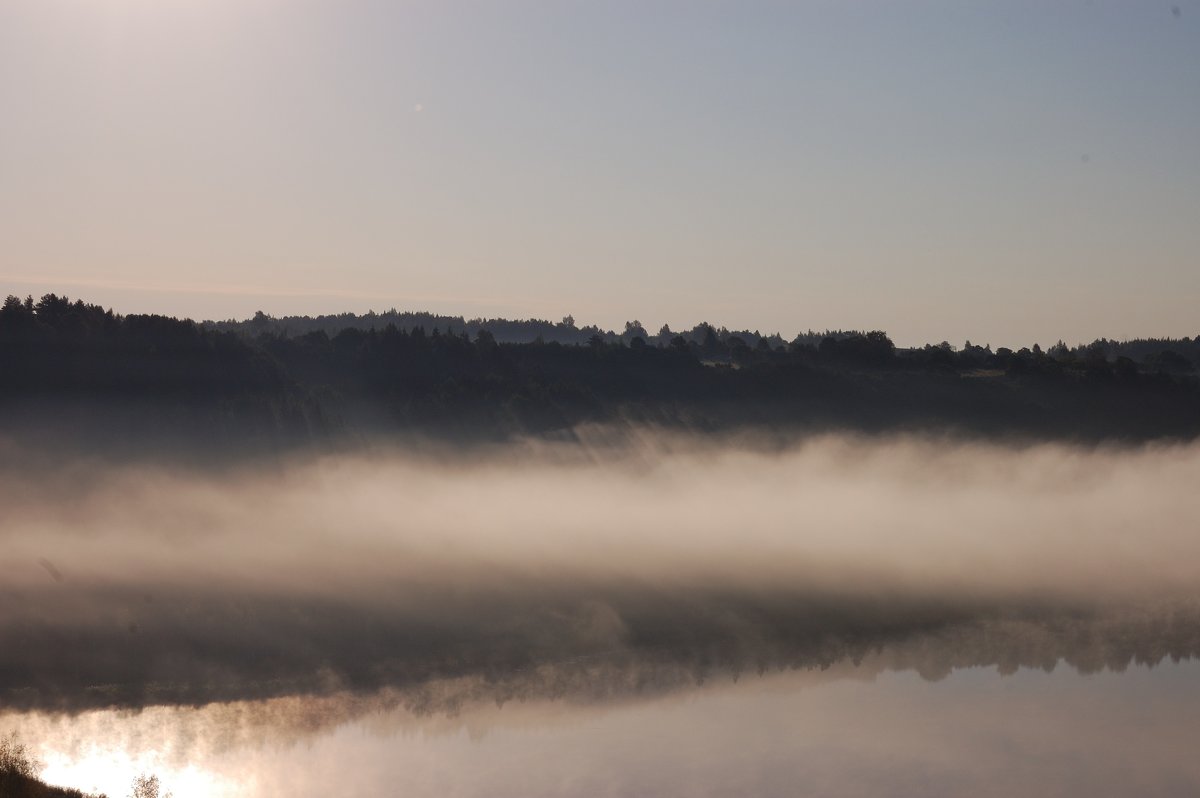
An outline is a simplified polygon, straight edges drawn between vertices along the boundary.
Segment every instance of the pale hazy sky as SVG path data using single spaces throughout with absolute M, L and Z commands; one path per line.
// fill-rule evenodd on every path
M 969 339 L 1000 345 L 1200 332 L 1200 0 L 945 2 L 721 2 L 654 0 L 455 2 L 428 0 L 0 0 L 0 293 L 69 293 L 128 312 L 152 310 L 201 318 L 395 308 L 483 315 L 562 317 L 614 327 L 635 316 L 651 327 L 715 323 L 791 334 L 810 327 L 884 328 L 900 343 Z

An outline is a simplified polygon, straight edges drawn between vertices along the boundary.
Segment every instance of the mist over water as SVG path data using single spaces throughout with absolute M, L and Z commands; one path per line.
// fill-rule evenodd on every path
M 19 703 L 143 704 L 408 685 L 434 678 L 485 674 L 500 682 L 531 667 L 642 662 L 762 668 L 785 664 L 825 664 L 918 636 L 968 634 L 984 622 L 1031 635 L 1053 623 L 1079 628 L 1128 622 L 1130 613 L 1190 622 L 1200 565 L 1199 517 L 1200 447 L 1192 445 L 1130 449 L 1081 449 L 1052 445 L 1019 448 L 919 439 L 822 438 L 779 450 L 648 434 L 589 446 L 537 443 L 472 451 L 433 449 L 305 458 L 220 472 L 83 463 L 47 474 L 10 469 L 3 484 L 1 635 L 12 642 L 0 657 L 0 684 Z M 1190 655 L 1195 636 L 1177 634 L 1171 654 Z M 1047 636 L 1066 646 L 1061 630 Z
M 458 740 L 444 756 L 470 757 L 466 744 L 521 724 L 617 724 L 653 705 L 686 722 L 681 696 L 707 702 L 800 680 L 821 695 L 840 695 L 861 713 L 863 696 L 834 686 L 847 678 L 899 706 L 919 683 L 958 684 L 980 665 L 1042 690 L 1030 674 L 1107 676 L 1178 673 L 1152 689 L 1170 691 L 1196 677 L 1190 658 L 1200 652 L 1199 445 L 1125 447 L 1015 446 L 923 437 L 819 437 L 785 445 L 754 439 L 711 439 L 639 430 L 590 429 L 568 442 L 533 441 L 469 449 L 422 445 L 248 462 L 221 469 L 81 460 L 42 470 L 9 448 L 0 487 L 0 726 L 26 729 L 67 777 L 100 735 L 129 757 L 152 737 L 168 771 L 202 759 L 213 773 L 265 746 L 276 747 L 261 768 L 281 768 L 291 746 L 303 740 L 335 758 L 351 727 L 376 735 Z M 573 794 L 627 794 L 655 787 L 652 778 L 592 791 L 564 790 Z M 526 794 L 562 794 L 561 784 L 527 784 Z M 432 783 L 410 785 L 417 793 L 452 794 Z M 998 708 L 988 685 L 977 701 Z M 461 794 L 486 794 L 464 782 Z

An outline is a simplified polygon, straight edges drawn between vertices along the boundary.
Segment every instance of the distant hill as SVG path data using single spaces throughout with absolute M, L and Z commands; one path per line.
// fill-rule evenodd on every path
M 566 435 L 579 423 L 642 424 L 711 433 L 752 429 L 778 436 L 830 430 L 869 432 L 926 431 L 1024 439 L 1112 440 L 1189 439 L 1200 433 L 1199 339 L 1129 341 L 1014 350 L 941 344 L 898 350 L 883 331 L 807 334 L 785 343 L 777 336 L 737 333 L 703 324 L 683 335 L 667 330 L 646 338 L 634 323 L 621 335 L 563 323 L 455 319 L 419 314 L 307 317 L 204 324 L 155 315 L 127 315 L 51 294 L 37 300 L 9 297 L 0 309 L 0 433 L 47 450 L 63 446 L 110 453 L 147 450 L 216 453 L 270 451 L 297 445 L 344 445 L 384 436 L 417 434 L 458 441 L 494 440 L 522 434 Z M 506 342 L 501 335 L 530 337 L 528 342 Z
M 420 329 L 427 333 L 435 331 L 445 334 L 465 333 L 472 338 L 485 330 L 499 343 L 558 343 L 568 345 L 586 345 L 595 335 L 607 343 L 629 343 L 638 336 L 651 345 L 666 346 L 678 335 L 689 341 L 702 341 L 709 329 L 714 329 L 721 338 L 738 337 L 755 347 L 764 338 L 772 348 L 788 343 L 779 333 L 763 334 L 758 331 L 730 331 L 723 327 L 719 329 L 703 322 L 688 330 L 672 331 L 665 325 L 652 335 L 638 320 L 629 321 L 620 333 L 593 325 L 577 326 L 573 316 L 567 316 L 557 323 L 541 319 L 513 320 L 498 318 L 475 318 L 468 320 L 461 316 L 446 316 L 423 312 L 398 311 L 393 309 L 380 313 L 274 317 L 259 311 L 251 319 L 201 322 L 206 329 L 235 332 L 255 336 L 265 333 L 295 338 L 318 330 L 332 337 L 344 329 L 381 331 L 391 326 L 405 333 Z M 791 343 L 819 343 L 825 336 L 844 337 L 854 331 L 827 331 L 819 333 L 810 330 L 792 339 Z

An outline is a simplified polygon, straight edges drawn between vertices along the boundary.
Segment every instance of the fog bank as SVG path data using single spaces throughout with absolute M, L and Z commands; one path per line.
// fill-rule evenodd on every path
M 82 461 L 49 469 L 9 467 L 0 483 L 0 689 L 8 707 L 53 708 L 211 701 L 350 690 L 409 689 L 438 680 L 480 679 L 497 698 L 649 689 L 661 678 L 671 680 L 782 667 L 816 667 L 885 652 L 891 665 L 936 676 L 959 664 L 1053 665 L 1060 657 L 1085 670 L 1196 654 L 1200 632 L 1195 585 L 1199 583 L 1200 445 L 1129 448 L 1017 447 L 914 438 L 822 437 L 781 449 L 647 434 L 589 444 L 531 442 L 469 451 L 429 448 L 294 459 L 224 472 L 106 465 Z

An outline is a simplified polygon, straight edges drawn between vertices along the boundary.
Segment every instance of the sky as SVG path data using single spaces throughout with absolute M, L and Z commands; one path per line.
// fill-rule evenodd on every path
M 479 316 L 562 318 L 619 329 L 627 319 L 685 329 L 700 321 L 790 335 L 812 328 L 885 329 L 901 346 L 946 340 L 1011 346 L 1200 332 L 1200 0 L 945 2 L 577 0 L 0 0 L 0 294 L 64 293 L 126 312 L 161 312 L 202 319 L 397 308 Z

